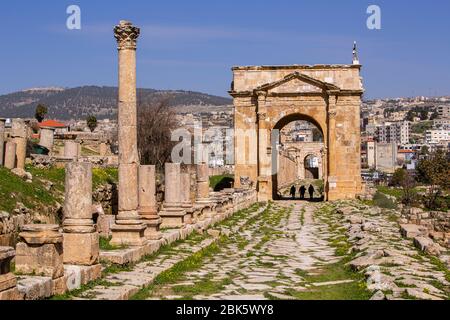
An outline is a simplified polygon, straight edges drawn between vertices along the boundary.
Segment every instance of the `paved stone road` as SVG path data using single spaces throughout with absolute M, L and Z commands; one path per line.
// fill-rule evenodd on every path
M 419 254 L 410 240 L 402 239 L 395 219 L 398 214 L 395 210 L 383 210 L 379 208 L 366 206 L 356 201 L 329 204 L 287 201 L 261 206 L 256 205 L 235 215 L 228 220 L 216 226 L 205 235 L 196 235 L 187 240 L 165 249 L 154 257 L 150 257 L 126 270 L 110 273 L 93 288 L 77 294 L 76 299 L 218 299 L 224 300 L 303 299 L 443 299 L 448 298 L 448 274 L 428 257 Z
M 245 299 L 260 300 L 269 298 L 284 299 L 293 299 L 292 295 L 285 295 L 290 291 L 303 291 L 308 290 L 302 275 L 306 272 L 312 273 L 321 265 L 334 263 L 341 259 L 335 256 L 335 249 L 331 247 L 328 240 L 333 235 L 328 233 L 326 225 L 314 219 L 313 212 L 318 208 L 316 204 L 288 202 L 277 202 L 264 211 L 255 219 L 250 218 L 235 226 L 221 228 L 223 233 L 231 232 L 220 253 L 206 260 L 202 267 L 197 270 L 186 273 L 185 278 L 181 283 L 172 284 L 160 287 L 152 294 L 152 299 L 177 298 L 210 299 Z M 216 292 L 201 293 L 209 286 L 198 285 L 198 294 L 190 296 L 192 286 L 203 283 L 213 285 Z

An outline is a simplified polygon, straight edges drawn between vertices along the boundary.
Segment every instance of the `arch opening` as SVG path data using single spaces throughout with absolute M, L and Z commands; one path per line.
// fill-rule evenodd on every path
M 272 141 L 272 183 L 273 199 L 277 200 L 290 199 L 305 199 L 305 192 L 307 193 L 314 188 L 313 196 L 311 200 L 318 201 L 324 200 L 324 173 L 327 171 L 324 165 L 326 156 L 324 152 L 325 144 L 325 137 L 322 129 L 316 120 L 306 115 L 296 113 L 288 115 L 277 122 L 273 130 L 277 130 L 277 134 L 271 137 L 276 141 Z

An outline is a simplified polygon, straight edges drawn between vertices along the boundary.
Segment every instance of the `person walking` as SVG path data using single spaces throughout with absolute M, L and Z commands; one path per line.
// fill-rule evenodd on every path
M 300 189 L 300 194 L 301 200 L 304 200 L 305 198 L 306 191 L 306 187 L 302 185 Z
M 313 200 L 315 190 L 312 184 L 311 184 L 308 190 L 309 191 L 310 199 Z
M 292 196 L 292 200 L 295 200 L 296 190 L 295 186 L 293 185 L 290 190 L 290 195 Z

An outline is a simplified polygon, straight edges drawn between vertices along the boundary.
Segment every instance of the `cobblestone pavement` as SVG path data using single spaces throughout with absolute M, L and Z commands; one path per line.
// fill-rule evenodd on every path
M 328 231 L 328 226 L 316 220 L 313 214 L 320 205 L 312 203 L 300 202 L 276 202 L 268 207 L 257 216 L 248 218 L 236 225 L 220 227 L 222 233 L 228 234 L 228 238 L 221 241 L 220 252 L 206 259 L 201 267 L 194 271 L 186 272 L 181 282 L 168 284 L 157 287 L 151 294 L 151 299 L 175 299 L 179 298 L 206 299 L 250 299 L 254 300 L 273 299 L 297 299 L 295 293 L 308 292 L 310 288 L 322 285 L 329 286 L 353 282 L 353 279 L 341 279 L 332 283 L 311 283 L 304 278 L 305 274 L 312 275 L 319 270 L 321 266 L 337 263 L 342 258 L 335 256 L 335 249 L 330 244 L 329 238 L 334 235 Z
M 257 204 L 236 214 L 229 219 L 215 226 L 205 234 L 195 234 L 187 240 L 163 249 L 155 256 L 147 257 L 141 262 L 126 269 L 112 270 L 101 280 L 93 286 L 75 295 L 74 299 L 131 299 L 150 300 L 169 299 L 222 300 L 309 299 L 313 300 L 390 299 L 448 299 L 448 272 L 432 258 L 418 252 L 410 240 L 402 238 L 396 219 L 398 213 L 364 205 L 357 201 L 329 203 L 317 203 L 285 201 L 266 204 Z

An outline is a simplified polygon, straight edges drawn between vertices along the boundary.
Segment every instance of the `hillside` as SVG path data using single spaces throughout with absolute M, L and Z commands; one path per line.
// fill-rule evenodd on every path
M 80 119 L 84 119 L 88 115 L 92 114 L 96 116 L 100 119 L 109 118 L 115 118 L 117 111 L 117 87 L 84 86 L 70 89 L 55 88 L 31 89 L 0 96 L 0 117 L 10 118 L 17 117 L 34 117 L 34 113 L 36 106 L 40 103 L 48 106 L 49 110 L 48 117 L 61 120 Z M 138 89 L 138 100 L 141 105 L 158 101 L 164 96 L 166 96 L 171 107 L 192 106 L 196 105 L 203 106 L 220 106 L 232 104 L 232 100 L 227 98 L 196 92 L 186 91 L 162 91 L 151 89 Z

